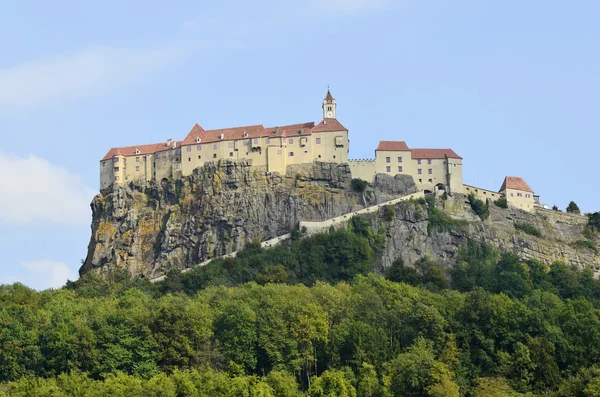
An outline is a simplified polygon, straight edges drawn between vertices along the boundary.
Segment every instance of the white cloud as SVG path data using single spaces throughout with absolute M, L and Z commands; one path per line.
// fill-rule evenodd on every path
M 68 279 L 75 280 L 77 277 L 71 269 L 65 264 L 61 262 L 48 260 L 41 260 L 22 263 L 22 266 L 30 273 L 27 278 L 27 285 L 33 288 L 40 290 L 50 288 L 59 288 L 65 284 Z
M 0 222 L 18 225 L 38 223 L 53 223 L 72 226 L 78 226 L 89 225 L 91 221 L 91 212 L 89 204 L 96 192 L 83 184 L 80 176 L 72 173 L 64 167 L 53 164 L 44 159 L 31 155 L 27 157 L 19 157 L 0 153 L 0 210 Z
M 59 99 L 71 99 L 96 94 L 140 78 L 165 66 L 182 61 L 190 51 L 201 45 L 205 46 L 210 43 L 176 43 L 168 46 L 144 49 L 125 49 L 105 47 L 97 47 L 66 55 L 24 63 L 0 70 L 0 106 L 27 106 L 53 102 Z

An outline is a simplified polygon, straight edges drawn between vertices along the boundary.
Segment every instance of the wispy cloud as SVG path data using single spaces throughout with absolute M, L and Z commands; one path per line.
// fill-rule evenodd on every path
M 33 288 L 40 290 L 50 288 L 59 288 L 65 284 L 68 279 L 73 280 L 77 278 L 76 274 L 65 264 L 61 262 L 48 260 L 36 261 L 26 262 L 22 264 L 25 270 L 29 273 L 27 279 L 27 285 Z
M 221 43 L 212 41 L 194 41 L 173 43 L 142 49 L 130 49 L 106 47 L 96 47 L 65 55 L 22 63 L 11 67 L 0 69 L 0 106 L 24 106 L 51 103 L 57 100 L 72 99 L 98 94 L 115 87 L 141 79 L 159 70 L 182 61 L 199 49 L 222 45 L 226 46 L 232 44 L 225 42 Z
M 92 216 L 89 204 L 95 193 L 94 190 L 84 185 L 80 177 L 72 173 L 65 168 L 51 163 L 44 159 L 31 155 L 27 157 L 20 157 L 0 153 L 0 209 L 0 222 L 19 225 L 41 223 L 51 223 L 74 226 L 88 225 Z

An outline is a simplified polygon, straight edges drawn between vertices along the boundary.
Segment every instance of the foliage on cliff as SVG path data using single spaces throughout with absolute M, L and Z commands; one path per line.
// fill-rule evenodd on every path
M 600 390 L 600 284 L 589 272 L 578 272 L 559 262 L 548 267 L 534 260 L 523 262 L 511 254 L 502 254 L 493 247 L 474 243 L 462 248 L 458 262 L 447 272 L 425 257 L 412 268 L 397 260 L 387 274 L 395 282 L 368 273 L 371 263 L 368 252 L 378 248 L 379 238 L 365 222 L 355 219 L 351 231 L 336 232 L 294 242 L 291 249 L 263 250 L 253 244 L 234 262 L 220 263 L 227 271 L 207 270 L 203 277 L 211 282 L 191 283 L 203 278 L 193 272 L 153 284 L 115 272 L 109 280 L 90 274 L 60 290 L 36 292 L 18 284 L 0 288 L 0 395 L 78 396 L 298 396 L 305 392 L 313 396 L 592 396 Z M 331 273 L 329 281 L 353 279 L 332 285 L 315 280 L 336 266 L 356 271 Z M 286 281 L 294 285 L 277 284 L 269 281 Z

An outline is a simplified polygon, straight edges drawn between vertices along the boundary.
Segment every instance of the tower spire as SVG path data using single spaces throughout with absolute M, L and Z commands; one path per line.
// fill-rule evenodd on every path
M 326 96 L 324 100 L 323 101 L 322 110 L 323 108 L 323 118 L 326 119 L 335 119 L 336 117 L 336 101 L 333 97 L 331 93 L 328 84 L 328 88 Z

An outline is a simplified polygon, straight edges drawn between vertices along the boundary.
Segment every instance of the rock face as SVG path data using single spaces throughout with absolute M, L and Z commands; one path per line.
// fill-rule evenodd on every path
M 536 259 L 549 264 L 555 261 L 562 261 L 581 268 L 591 267 L 597 275 L 600 268 L 600 258 L 597 253 L 600 249 L 598 236 L 592 235 L 586 229 L 587 221 L 586 217 L 545 210 L 540 210 L 536 213 L 529 213 L 511 207 L 507 209 L 499 208 L 489 201 L 490 216 L 484 223 L 471 209 L 466 196 L 458 195 L 445 201 L 438 198 L 437 206 L 445 208 L 445 212 L 455 219 L 465 221 L 461 225 L 448 232 L 428 232 L 428 223 L 427 206 L 412 202 L 400 203 L 395 208 L 396 215 L 391 222 L 381 222 L 382 216 L 370 216 L 371 225 L 377 230 L 384 228 L 387 242 L 382 259 L 382 267 L 390 266 L 395 259 L 400 257 L 409 265 L 425 255 L 442 263 L 450 264 L 456 261 L 460 247 L 471 241 L 484 242 L 498 247 L 501 252 L 514 252 L 524 259 Z M 531 225 L 542 233 L 542 237 L 533 236 L 515 228 L 515 223 Z M 591 242 L 597 250 L 576 245 L 583 240 Z
M 321 221 L 415 192 L 416 188 L 411 176 L 377 175 L 373 184 L 365 193 L 354 193 L 350 187 L 351 175 L 349 166 L 344 164 L 318 163 L 289 167 L 285 175 L 270 173 L 247 162 L 223 162 L 198 168 L 192 175 L 173 181 L 137 183 L 107 189 L 95 197 L 91 205 L 93 212 L 92 235 L 88 248 L 88 255 L 79 273 L 94 271 L 106 273 L 116 269 L 127 269 L 131 275 L 153 278 L 163 275 L 171 268 L 182 268 L 239 250 L 250 240 L 264 241 L 287 233 L 302 220 Z M 581 267 L 600 268 L 600 259 L 592 249 L 574 243 L 585 240 L 598 246 L 596 236 L 584 235 L 587 218 L 550 211 L 544 211 L 533 214 L 510 208 L 502 209 L 490 203 L 490 217 L 484 222 L 472 211 L 465 196 L 457 195 L 444 201 L 438 196 L 437 203 L 452 219 L 460 220 L 460 226 L 449 231 L 428 233 L 429 222 L 427 204 L 410 201 L 395 205 L 395 215 L 391 221 L 380 212 L 368 215 L 373 228 L 385 232 L 386 244 L 381 264 L 384 268 L 401 256 L 408 265 L 425 255 L 444 264 L 453 264 L 458 255 L 459 247 L 471 240 L 493 244 L 503 251 L 512 251 L 524 258 L 534 258 L 549 263 L 559 260 Z M 526 234 L 514 227 L 515 222 L 534 226 L 543 233 L 541 238 Z
M 134 183 L 107 189 L 96 196 L 91 204 L 93 214 L 92 233 L 86 260 L 80 270 L 80 274 L 93 270 L 103 272 L 125 268 L 134 276 L 142 275 L 152 278 L 165 274 L 171 268 L 182 268 L 241 249 L 248 241 L 269 239 L 288 233 L 301 220 L 324 220 L 375 204 L 417 191 L 412 178 L 407 176 L 396 178 L 382 176 L 370 194 L 357 194 L 350 189 L 351 173 L 348 165 L 318 162 L 289 167 L 285 175 L 270 173 L 258 167 L 252 167 L 250 162 L 223 162 L 207 164 L 195 170 L 192 175 L 173 181 Z

